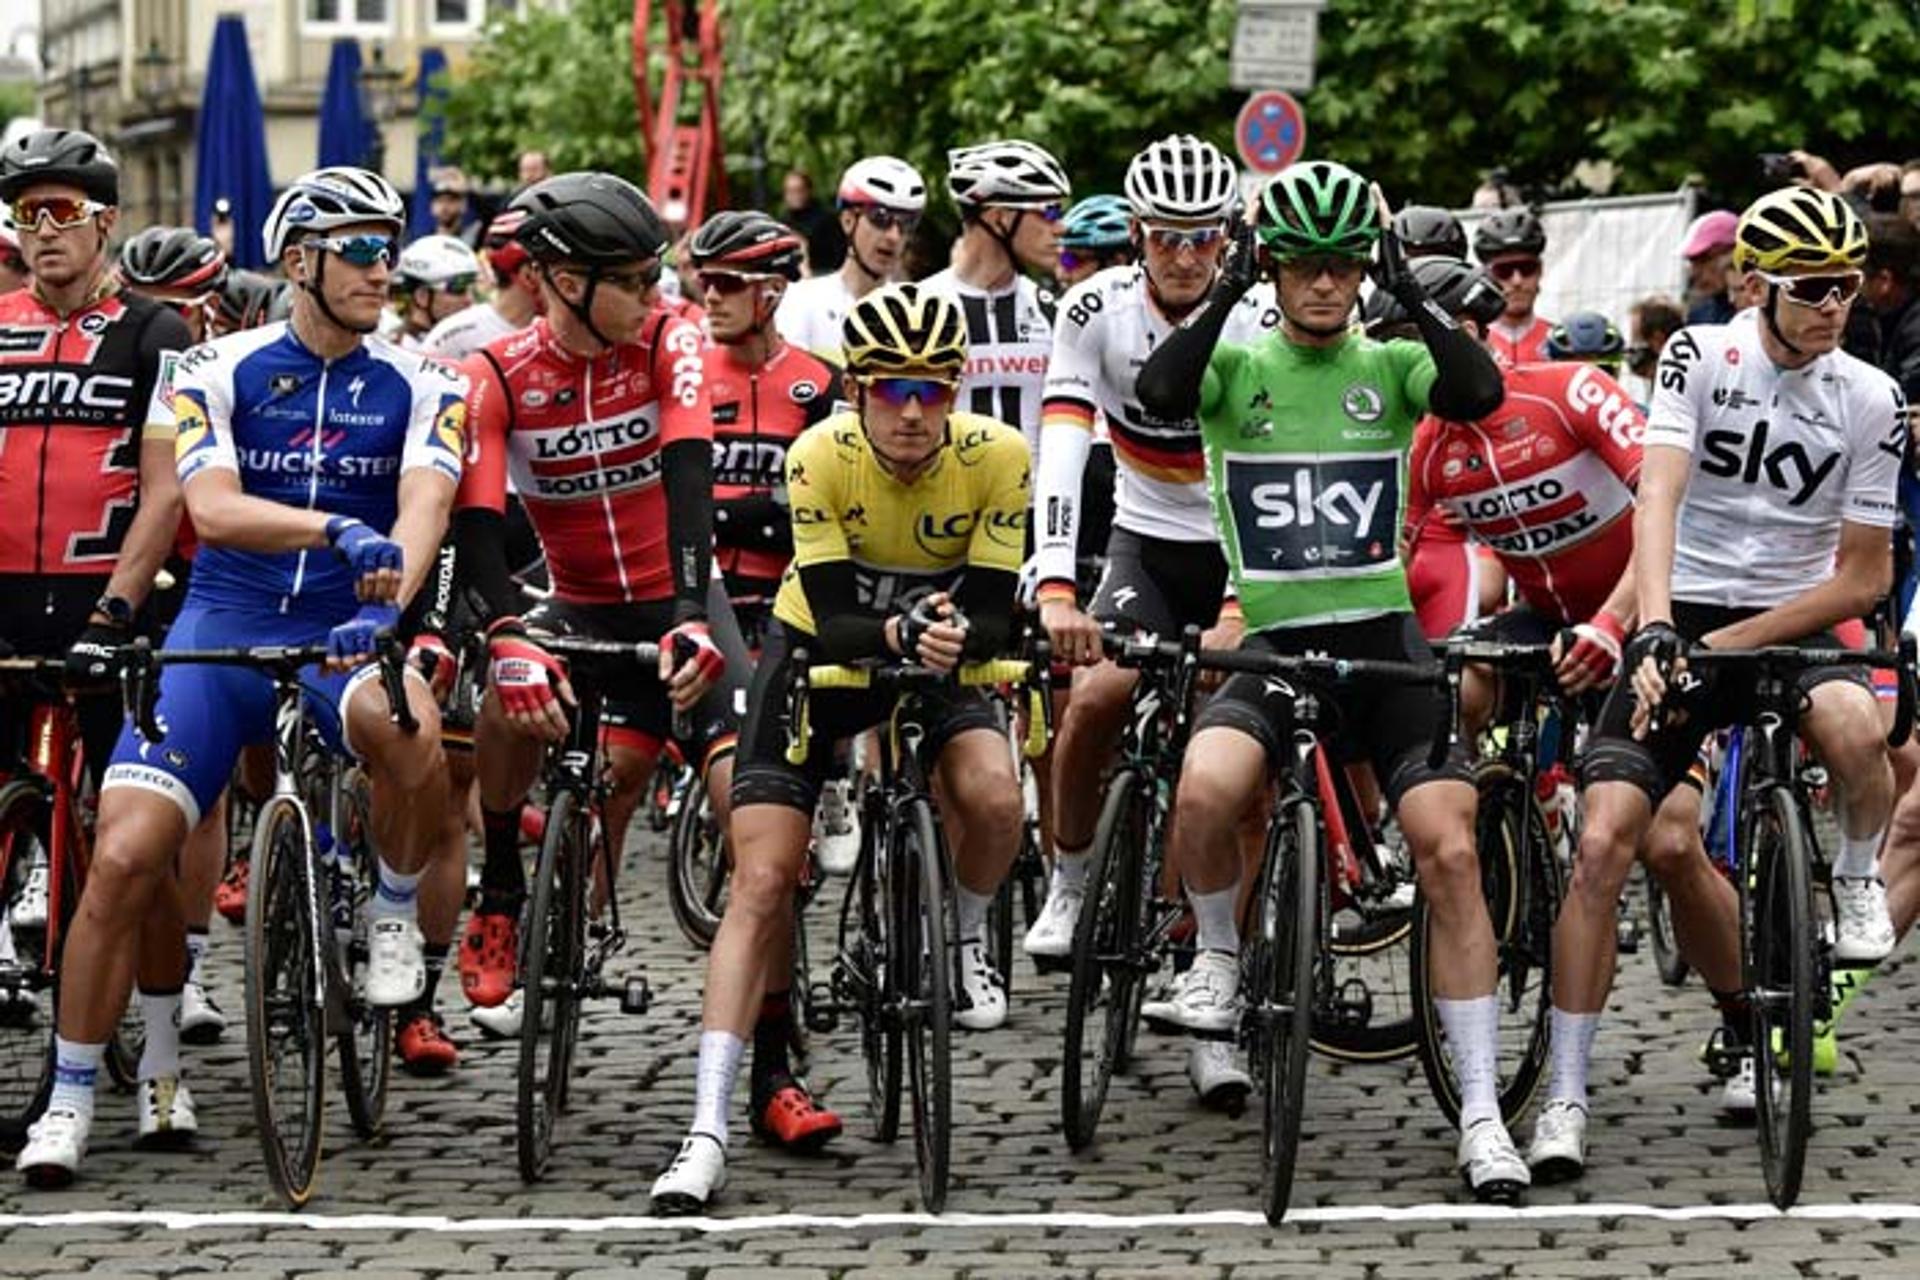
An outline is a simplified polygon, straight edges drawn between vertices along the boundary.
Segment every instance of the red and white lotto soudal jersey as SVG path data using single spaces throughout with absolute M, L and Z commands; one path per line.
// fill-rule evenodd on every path
M 509 474 L 544 548 L 555 593 L 562 600 L 588 604 L 668 599 L 674 592 L 667 537 L 668 496 L 661 485 L 662 449 L 678 439 L 711 440 L 712 428 L 697 326 L 663 309 L 653 311 L 636 340 L 587 359 L 562 348 L 545 319 L 483 348 L 461 366 L 472 381 L 469 456 L 457 506 L 503 510 Z
M 1571 624 L 1589 619 L 1618 582 L 1631 556 L 1633 491 L 1638 481 L 1645 421 L 1615 379 L 1592 366 L 1568 362 L 1525 365 L 1505 371 L 1506 397 L 1499 409 L 1477 423 L 1452 423 L 1429 416 L 1419 426 L 1411 454 L 1407 524 L 1412 539 L 1419 540 L 1430 525 L 1456 524 L 1498 556 L 1523 599 L 1540 614 Z
M 1504 369 L 1511 369 L 1522 365 L 1548 361 L 1544 347 L 1553 327 L 1553 323 L 1536 315 L 1527 326 L 1517 331 L 1508 328 L 1504 320 L 1496 320 L 1487 330 L 1487 344 L 1497 363 Z

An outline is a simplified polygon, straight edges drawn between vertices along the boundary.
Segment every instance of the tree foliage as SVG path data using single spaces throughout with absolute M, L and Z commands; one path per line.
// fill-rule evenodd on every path
M 1501 165 L 1532 195 L 1570 192 L 1583 162 L 1607 162 L 1614 192 L 1669 191 L 1695 173 L 1732 200 L 1759 185 L 1755 153 L 1804 146 L 1847 166 L 1920 131 L 1920 24 L 1907 0 L 1331 0 L 1321 15 L 1318 85 L 1305 96 L 1310 155 L 1339 158 L 1380 179 L 1394 201 L 1464 202 L 1485 171 Z M 1235 0 L 1035 0 L 988 6 L 973 0 L 721 0 L 726 27 L 725 144 L 737 194 L 756 140 L 774 170 L 801 164 L 826 186 L 858 155 L 885 152 L 908 158 L 937 185 L 948 147 L 998 136 L 1030 137 L 1059 153 L 1082 193 L 1117 190 L 1128 157 L 1147 139 L 1182 130 L 1228 145 L 1241 94 L 1226 86 Z M 568 6 L 529 6 L 492 27 L 447 100 L 449 154 L 478 176 L 510 178 L 518 150 L 542 145 L 560 168 L 602 166 L 639 179 L 645 172 L 629 67 L 632 0 L 572 0 Z

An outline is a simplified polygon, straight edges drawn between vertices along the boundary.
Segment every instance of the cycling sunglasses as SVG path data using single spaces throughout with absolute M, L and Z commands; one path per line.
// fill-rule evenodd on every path
M 1207 249 L 1223 239 L 1226 233 L 1224 227 L 1216 224 L 1196 227 L 1175 227 L 1147 224 L 1144 228 L 1148 241 L 1157 247 L 1169 252 L 1176 252 L 1183 248 L 1191 248 L 1197 251 Z
M 1358 279 L 1365 271 L 1368 264 L 1365 259 L 1335 255 L 1314 255 L 1282 260 L 1278 263 L 1278 271 L 1292 277 L 1310 282 L 1317 280 L 1323 274 L 1331 276 L 1335 281 L 1344 282 Z
M 22 231 L 36 229 L 43 218 L 49 219 L 55 229 L 70 229 L 81 225 L 114 206 L 82 198 L 54 195 L 24 197 L 13 202 L 10 208 L 11 220 L 16 228 Z
M 1035 214 L 1048 224 L 1058 223 L 1065 216 L 1065 207 L 1057 201 L 1043 206 L 1022 208 L 1022 212 Z
M 1791 301 L 1807 308 L 1820 308 L 1832 300 L 1844 305 L 1850 302 L 1858 295 L 1863 285 L 1864 274 L 1857 270 L 1825 274 L 1798 276 L 1782 276 L 1765 273 L 1758 273 L 1769 285 L 1779 289 Z
M 757 283 L 778 278 L 772 275 L 721 271 L 699 271 L 697 278 L 702 292 L 712 292 L 725 296 L 737 295 Z
M 602 269 L 597 272 L 597 279 L 627 293 L 637 295 L 642 294 L 656 287 L 660 281 L 663 269 L 663 262 L 657 258 L 636 268 L 618 271 Z
M 1518 278 L 1527 279 L 1538 277 L 1542 272 L 1542 262 L 1537 259 L 1516 259 L 1497 262 L 1488 265 L 1487 270 L 1496 280 L 1506 281 Z
M 307 246 L 323 252 L 334 253 L 351 265 L 364 269 L 383 263 L 389 267 L 396 265 L 399 255 L 399 242 L 395 237 L 368 233 L 344 237 L 315 238 L 302 242 Z
M 904 237 L 911 237 L 920 220 L 919 215 L 903 213 L 881 206 L 867 206 L 863 211 L 863 217 L 878 231 L 884 232 L 898 227 Z
M 948 381 L 926 378 L 877 377 L 864 380 L 863 384 L 868 392 L 883 403 L 896 408 L 905 406 L 909 400 L 918 399 L 923 408 L 934 409 L 945 407 L 952 401 L 956 393 L 956 386 Z

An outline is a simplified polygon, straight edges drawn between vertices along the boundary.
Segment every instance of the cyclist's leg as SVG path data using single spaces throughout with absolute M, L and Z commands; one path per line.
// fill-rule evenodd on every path
M 1661 803 L 1641 844 L 1641 854 L 1648 873 L 1655 877 L 1666 895 L 1681 953 L 1714 993 L 1736 993 L 1740 985 L 1738 897 L 1733 886 L 1708 858 L 1700 830 L 1702 795 L 1689 779 L 1676 786 Z
M 206 990 L 205 957 L 209 942 L 214 895 L 224 871 L 227 852 L 227 797 L 225 791 L 189 834 L 178 861 L 179 897 L 186 934 L 188 964 L 180 1027 L 183 1037 L 196 1043 L 217 1040 L 226 1028 L 226 1018 Z
M 953 854 L 960 983 L 955 995 L 954 1023 L 970 1030 L 992 1029 L 1004 1023 L 1007 1006 L 1004 976 L 995 972 L 985 931 L 988 909 L 1019 850 L 1024 813 L 1019 784 L 1008 752 L 1005 731 L 989 701 L 977 692 L 950 699 L 928 738 L 927 749 L 936 755 L 932 781 Z
M 1849 966 L 1874 965 L 1892 951 L 1896 935 L 1879 866 L 1880 848 L 1893 807 L 1893 776 L 1877 705 L 1864 669 L 1832 668 L 1811 672 L 1801 685 L 1808 690 L 1808 706 L 1801 719 L 1801 732 L 1835 783 L 1840 834 L 1831 869 L 1836 931 L 1835 960 Z

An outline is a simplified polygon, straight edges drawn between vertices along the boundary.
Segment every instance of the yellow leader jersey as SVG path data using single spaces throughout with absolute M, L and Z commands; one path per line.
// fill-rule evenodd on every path
M 907 611 L 924 595 L 952 589 L 970 564 L 1017 573 L 1024 558 L 1030 487 L 1030 452 L 1020 430 L 990 418 L 955 411 L 948 418 L 948 441 L 931 467 L 908 485 L 893 479 L 872 455 L 856 414 L 846 411 L 808 429 L 788 448 L 787 485 L 795 551 L 775 599 L 774 614 L 782 623 L 812 635 L 818 632 L 798 572 L 809 565 L 847 559 L 855 566 L 859 606 L 879 618 Z

